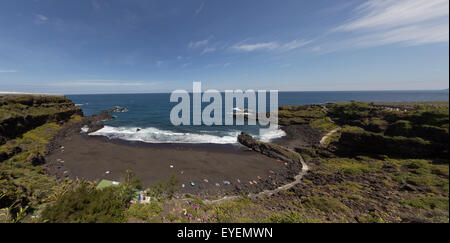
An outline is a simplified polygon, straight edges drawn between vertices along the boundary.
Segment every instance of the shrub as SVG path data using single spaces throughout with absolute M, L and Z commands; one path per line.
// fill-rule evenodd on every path
M 325 213 L 336 213 L 347 212 L 349 209 L 343 204 L 338 200 L 334 198 L 324 197 L 310 197 L 312 198 L 308 198 L 305 202 L 304 205 L 309 208 L 314 209 L 321 211 Z
M 42 220 L 45 222 L 83 222 L 88 223 L 97 222 L 101 223 L 112 222 L 123 222 L 125 219 L 125 213 L 133 194 L 133 188 L 128 184 L 122 184 L 118 186 L 104 188 L 99 190 L 95 189 L 94 186 L 82 181 L 77 187 L 77 188 L 64 194 L 57 199 L 55 203 L 45 208 L 42 213 Z
M 409 137 L 412 131 L 412 127 L 411 122 L 404 120 L 399 120 L 389 126 L 388 130 L 386 132 L 387 135 L 394 136 L 402 136 Z
M 139 203 L 131 205 L 127 212 L 127 216 L 137 218 L 142 220 L 147 221 L 155 217 L 159 217 L 160 216 L 162 211 L 162 207 L 156 202 L 153 201 L 148 204 L 141 204 Z
M 441 197 L 418 197 L 420 198 L 416 198 L 409 200 L 402 200 L 401 203 L 404 204 L 409 205 L 416 208 L 427 209 L 435 209 L 437 208 L 447 210 L 449 209 L 449 200 L 447 196 L 447 198 Z

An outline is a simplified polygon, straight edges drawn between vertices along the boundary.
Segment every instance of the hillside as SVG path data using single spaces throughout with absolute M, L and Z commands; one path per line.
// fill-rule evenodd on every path
M 47 176 L 40 166 L 40 165 L 46 162 L 43 158 L 47 151 L 47 147 L 53 138 L 61 128 L 69 124 L 80 120 L 82 116 L 82 111 L 77 107 L 67 98 L 54 96 L 35 96 L 28 95 L 24 96 L 6 96 L 0 97 L 0 208 L 9 208 L 9 215 L 14 215 L 22 210 L 32 211 L 33 208 L 37 208 L 43 203 L 49 200 L 58 184 L 55 178 Z
M 72 181 L 67 178 L 58 180 L 45 172 L 44 157 L 56 135 L 66 128 L 79 129 L 82 123 L 90 122 L 70 100 L 62 97 L 25 97 L 0 97 L 0 134 L 2 141 L 0 148 L 0 213 L 0 221 L 27 222 L 363 222 L 448 222 L 449 190 L 448 136 L 449 122 L 448 102 L 380 103 L 351 102 L 280 107 L 280 123 L 288 135 L 284 140 L 271 143 L 259 142 L 244 134 L 239 136 L 239 141 L 245 146 L 281 162 L 305 163 L 309 170 L 301 179 L 300 183 L 291 183 L 286 189 L 258 195 L 238 195 L 226 198 L 210 197 L 204 198 L 193 195 L 178 193 L 180 187 L 177 178 L 173 176 L 146 189 L 144 195 L 151 199 L 146 203 L 136 203 L 134 193 L 136 189 L 145 189 L 131 170 L 127 171 L 127 178 L 118 186 L 96 189 L 97 181 Z

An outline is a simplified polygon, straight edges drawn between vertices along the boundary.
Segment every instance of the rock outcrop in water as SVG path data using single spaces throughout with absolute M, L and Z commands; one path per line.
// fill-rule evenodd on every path
M 103 128 L 104 126 L 104 121 L 114 119 L 114 115 L 113 117 L 108 111 L 104 110 L 99 113 L 99 114 L 91 116 L 92 117 L 86 117 L 84 122 L 82 124 L 88 126 L 89 130 L 86 132 L 89 133 L 94 132 L 99 130 Z

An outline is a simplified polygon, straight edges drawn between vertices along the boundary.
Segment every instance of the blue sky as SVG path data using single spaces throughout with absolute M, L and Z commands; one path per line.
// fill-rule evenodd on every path
M 323 0 L 319 1 L 285 0 L 172 0 L 157 1 L 146 0 L 0 0 L 0 91 L 59 93 L 104 93 L 169 92 L 176 89 L 192 89 L 192 81 L 202 81 L 203 88 L 221 89 L 331 90 L 364 90 L 441 89 L 448 88 L 449 76 L 449 0 L 368 0 Z

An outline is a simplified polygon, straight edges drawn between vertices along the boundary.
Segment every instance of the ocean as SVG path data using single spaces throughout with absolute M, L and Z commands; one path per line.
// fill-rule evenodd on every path
M 85 115 L 92 115 L 116 106 L 125 107 L 129 111 L 120 113 L 114 112 L 116 119 L 106 121 L 104 128 L 88 135 L 93 136 L 105 136 L 112 139 L 120 139 L 130 141 L 139 141 L 149 143 L 175 143 L 198 144 L 237 144 L 237 135 L 243 131 L 248 133 L 263 141 L 269 141 L 280 138 L 285 135 L 283 131 L 279 130 L 260 134 L 260 127 L 247 125 L 239 126 L 208 126 L 204 125 L 198 126 L 173 126 L 170 121 L 170 111 L 178 103 L 170 103 L 170 93 L 160 93 L 156 94 L 106 94 L 84 95 L 67 95 L 76 105 L 81 107 Z M 449 91 L 333 91 L 321 92 L 279 92 L 278 99 L 278 105 L 322 104 L 329 102 L 341 102 L 354 100 L 365 101 L 399 102 L 416 101 L 449 101 Z M 209 104 L 204 102 L 203 107 Z

